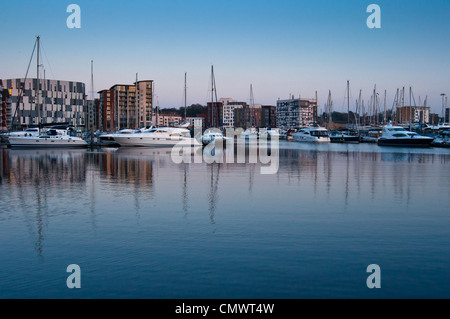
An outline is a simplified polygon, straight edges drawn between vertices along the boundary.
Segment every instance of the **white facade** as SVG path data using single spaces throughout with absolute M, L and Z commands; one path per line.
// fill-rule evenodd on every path
M 235 113 L 235 109 L 239 109 L 243 108 L 247 104 L 244 102 L 239 102 L 234 100 L 230 98 L 222 98 L 218 101 L 222 103 L 223 103 L 223 127 L 226 128 L 234 128 L 235 124 L 235 118 L 234 120 Z

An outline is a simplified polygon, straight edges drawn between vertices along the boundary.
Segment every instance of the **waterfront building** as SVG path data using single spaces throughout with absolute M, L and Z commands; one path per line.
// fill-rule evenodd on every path
M 183 123 L 183 117 L 181 117 L 178 113 L 174 113 L 170 112 L 171 113 L 162 113 L 155 116 L 156 119 L 155 124 L 160 127 L 175 127 Z
M 10 128 L 11 124 L 11 107 L 9 90 L 4 87 L 2 82 L 4 81 L 0 80 L 0 130 L 7 130 Z
M 450 124 L 450 108 L 446 108 L 445 111 L 445 115 L 444 122 Z
M 186 121 L 190 123 L 190 126 L 196 128 L 200 128 L 204 129 L 206 128 L 205 123 L 205 118 L 203 117 L 188 117 L 187 116 Z
M 221 102 L 208 102 L 207 105 L 207 120 L 206 124 L 207 128 L 219 128 L 223 126 L 223 103 Z
M 277 127 L 276 116 L 277 110 L 276 106 L 268 105 L 263 105 L 261 106 L 262 112 L 262 119 L 261 117 L 262 122 L 262 126 L 260 127 L 267 128 L 275 128 Z
M 223 106 L 222 108 L 223 128 L 234 128 L 235 126 L 235 109 L 241 109 L 248 105 L 246 104 L 248 103 L 236 101 L 230 98 L 221 98 L 219 101 L 221 102 Z
M 317 106 L 317 99 L 305 99 L 297 98 L 297 99 L 292 96 L 290 99 L 282 100 L 279 99 L 277 102 L 276 113 L 276 117 L 277 127 L 285 129 L 290 129 L 309 126 L 308 125 L 316 122 L 318 113 Z
M 414 123 L 420 123 L 425 124 L 430 123 L 430 107 L 422 106 L 404 106 L 400 107 L 397 107 L 397 123 L 401 124 Z
M 3 84 L 10 94 L 11 110 L 7 121 L 16 126 L 25 126 L 41 124 L 66 123 L 78 127 L 84 127 L 86 123 L 85 105 L 86 107 L 85 84 L 81 82 L 39 79 L 39 88 L 37 79 L 27 79 L 19 78 L 3 80 Z
M 86 129 L 89 131 L 95 131 L 100 128 L 99 127 L 99 115 L 98 117 L 99 109 L 99 99 L 95 99 L 93 100 L 87 100 L 86 107 Z
M 127 128 L 138 128 L 151 125 L 153 112 L 153 80 L 146 80 L 131 84 L 118 84 L 114 85 L 109 89 L 99 91 L 98 120 L 100 124 L 99 130 L 107 131 L 115 131 Z

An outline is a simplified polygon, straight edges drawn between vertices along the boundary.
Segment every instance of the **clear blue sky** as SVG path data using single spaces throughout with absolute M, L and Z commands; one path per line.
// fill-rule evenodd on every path
M 155 81 L 159 103 L 162 107 L 183 106 L 184 72 L 188 75 L 188 104 L 207 102 L 211 65 L 214 65 L 218 95 L 248 102 L 252 83 L 256 103 L 275 105 L 278 98 L 286 99 L 290 94 L 313 98 L 317 89 L 319 96 L 319 105 L 323 106 L 331 89 L 336 110 L 344 110 L 346 81 L 350 80 L 353 106 L 361 88 L 367 104 L 375 83 L 381 95 L 388 91 L 388 107 L 392 106 L 396 88 L 412 86 L 416 101 L 426 97 L 434 112 L 441 112 L 441 92 L 450 95 L 450 0 L 384 0 L 363 1 L 285 0 L 274 1 L 258 0 L 147 0 L 143 1 L 57 0 L 2 1 L 0 15 L 1 39 L 0 78 L 24 77 L 36 36 L 40 35 L 44 54 L 43 61 L 47 78 L 86 82 L 88 94 L 91 86 L 90 75 L 90 61 L 94 60 L 94 82 L 95 92 L 118 83 L 133 83 L 137 72 L 139 79 L 151 79 Z M 374 2 L 381 7 L 382 29 L 368 29 L 366 7 Z M 67 7 L 71 2 L 81 6 L 81 29 L 70 29 L 66 27 Z M 32 77 L 37 72 L 33 66 Z

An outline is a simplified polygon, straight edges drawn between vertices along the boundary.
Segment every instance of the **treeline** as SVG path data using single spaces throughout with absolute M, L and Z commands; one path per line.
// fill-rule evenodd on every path
M 200 104 L 193 104 L 191 105 L 186 107 L 186 116 L 188 117 L 196 117 L 199 115 L 203 114 L 207 114 L 207 107 Z M 184 117 L 185 115 L 185 107 L 175 108 L 161 108 L 160 110 L 156 109 L 159 107 L 155 107 L 155 112 L 159 112 L 161 114 L 166 114 L 173 113 L 177 114 L 182 117 Z

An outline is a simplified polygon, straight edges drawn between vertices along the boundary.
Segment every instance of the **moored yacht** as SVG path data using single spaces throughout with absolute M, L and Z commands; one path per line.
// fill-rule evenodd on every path
M 72 127 L 67 127 L 57 126 L 47 130 L 46 132 L 37 136 L 9 136 L 9 142 L 12 148 L 67 148 L 86 147 L 88 146 L 86 141 L 76 135 Z
M 327 129 L 323 127 L 321 127 L 317 124 L 312 124 L 308 126 L 310 127 L 300 129 L 298 132 L 292 134 L 294 141 L 299 142 L 322 143 L 330 143 L 330 137 Z
M 223 142 L 225 142 L 227 138 L 226 138 L 222 132 L 215 130 L 208 130 L 202 135 L 201 140 L 204 145 L 206 145 L 216 141 Z
M 185 145 L 202 146 L 196 139 L 191 137 L 191 133 L 187 128 L 173 127 L 159 127 L 157 128 L 153 128 L 146 131 L 140 132 L 120 134 L 115 134 L 112 138 L 121 146 L 157 147 L 168 147 L 178 145 Z
M 430 137 L 422 136 L 414 132 L 408 131 L 404 128 L 400 126 L 393 126 L 391 124 L 383 127 L 382 136 L 378 140 L 378 146 L 392 146 L 415 147 L 429 147 L 434 139 Z

